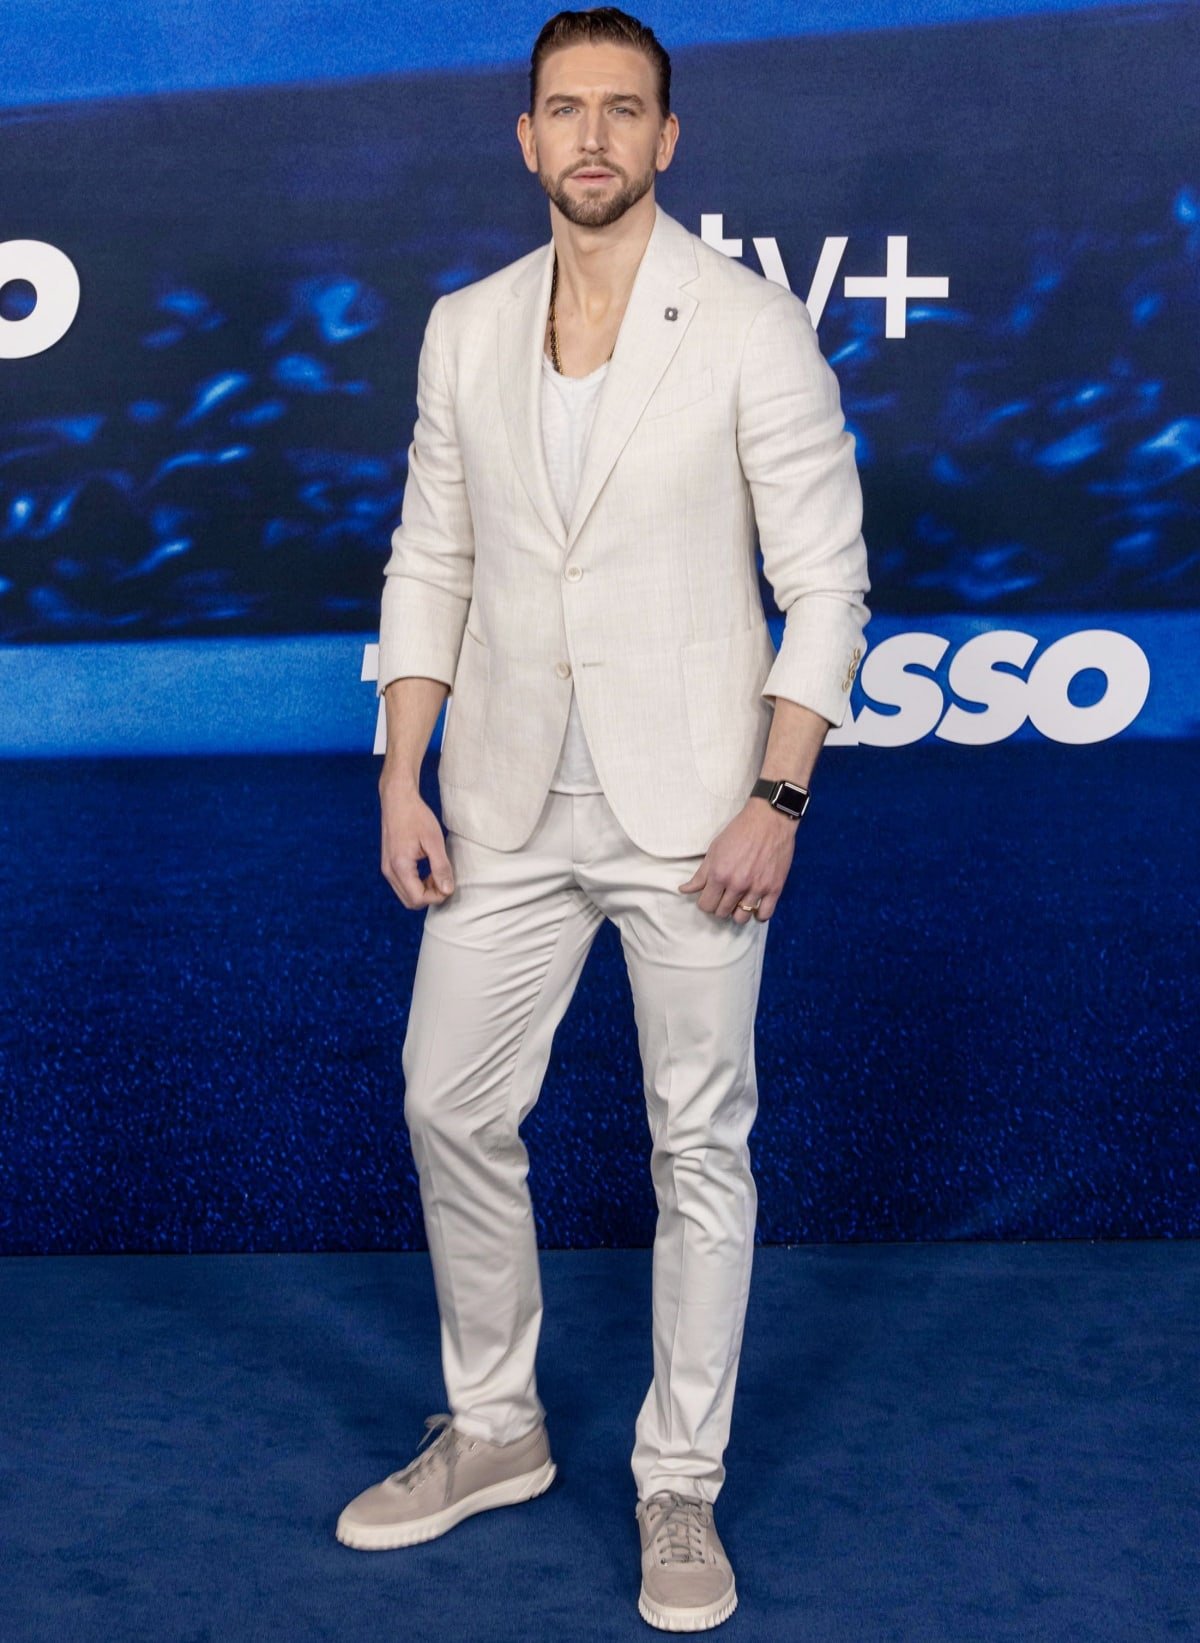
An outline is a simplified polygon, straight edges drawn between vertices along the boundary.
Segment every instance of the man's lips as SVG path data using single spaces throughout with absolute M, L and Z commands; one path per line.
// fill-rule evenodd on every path
M 585 171 L 581 171 L 571 174 L 575 178 L 587 181 L 599 181 L 606 180 L 616 174 L 609 171 L 601 170 L 589 170 Z

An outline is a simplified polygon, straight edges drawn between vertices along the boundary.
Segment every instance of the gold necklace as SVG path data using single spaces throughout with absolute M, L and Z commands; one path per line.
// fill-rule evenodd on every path
M 557 373 L 562 374 L 557 335 L 555 311 L 558 266 L 556 253 L 553 264 L 549 314 L 550 345 L 552 362 Z M 615 341 L 607 360 L 611 360 L 615 351 Z

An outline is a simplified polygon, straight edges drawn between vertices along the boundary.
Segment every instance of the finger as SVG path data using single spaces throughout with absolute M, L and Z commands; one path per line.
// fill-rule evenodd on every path
M 714 879 L 710 877 L 704 891 L 699 904 L 703 910 L 716 916 L 720 916 L 720 907 L 728 901 L 730 893 L 723 882 Z
M 424 897 L 428 900 L 444 900 L 454 888 L 454 865 L 445 846 L 445 836 L 435 814 L 427 811 L 418 829 L 417 854 L 429 858 L 429 876 L 424 883 Z
M 738 910 L 740 901 L 753 901 L 753 897 L 745 890 L 729 887 L 722 897 L 717 909 L 717 917 L 732 918 Z
M 730 910 L 730 916 L 733 921 L 741 924 L 747 922 L 756 915 L 756 906 L 761 904 L 761 898 L 760 893 L 752 888 L 746 888 L 736 895 L 732 902 Z
M 423 906 L 439 905 L 448 899 L 450 892 L 439 889 L 432 874 L 423 880 L 422 899 Z
M 425 904 L 425 885 L 420 876 L 415 859 L 393 859 L 391 863 L 391 875 L 390 880 L 404 904 L 411 909 L 416 909 Z
M 423 838 L 419 841 L 429 861 L 430 867 L 429 878 L 426 882 L 426 889 L 432 888 L 449 895 L 454 886 L 453 870 L 442 838 L 440 834 L 427 838 Z
M 676 887 L 682 892 L 692 893 L 698 890 L 702 890 L 706 882 L 707 876 L 707 869 L 703 861 L 689 880 Z

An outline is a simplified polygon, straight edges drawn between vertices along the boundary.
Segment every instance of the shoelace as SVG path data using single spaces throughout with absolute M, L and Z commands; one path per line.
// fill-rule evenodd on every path
M 706 1503 L 671 1491 L 660 1491 L 649 1498 L 646 1515 L 650 1524 L 654 1553 L 660 1563 L 705 1562 L 705 1532 L 709 1519 Z
M 423 1448 L 435 1431 L 441 1428 L 440 1434 L 426 1452 L 392 1477 L 392 1481 L 403 1483 L 410 1493 L 442 1459 L 446 1459 L 448 1471 L 448 1485 L 452 1491 L 454 1466 L 457 1450 L 454 1440 L 457 1435 L 451 1425 L 453 1415 L 444 1412 L 427 1417 L 424 1423 L 426 1430 L 418 1445 L 418 1451 Z

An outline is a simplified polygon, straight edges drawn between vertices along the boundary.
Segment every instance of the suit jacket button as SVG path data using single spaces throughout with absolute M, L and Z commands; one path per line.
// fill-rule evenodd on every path
M 566 579 L 573 582 L 580 580 L 583 574 L 582 568 L 577 564 L 572 564 L 567 567 L 565 573 Z
M 569 663 L 561 661 L 555 665 L 555 672 L 561 678 L 568 678 L 572 672 Z

